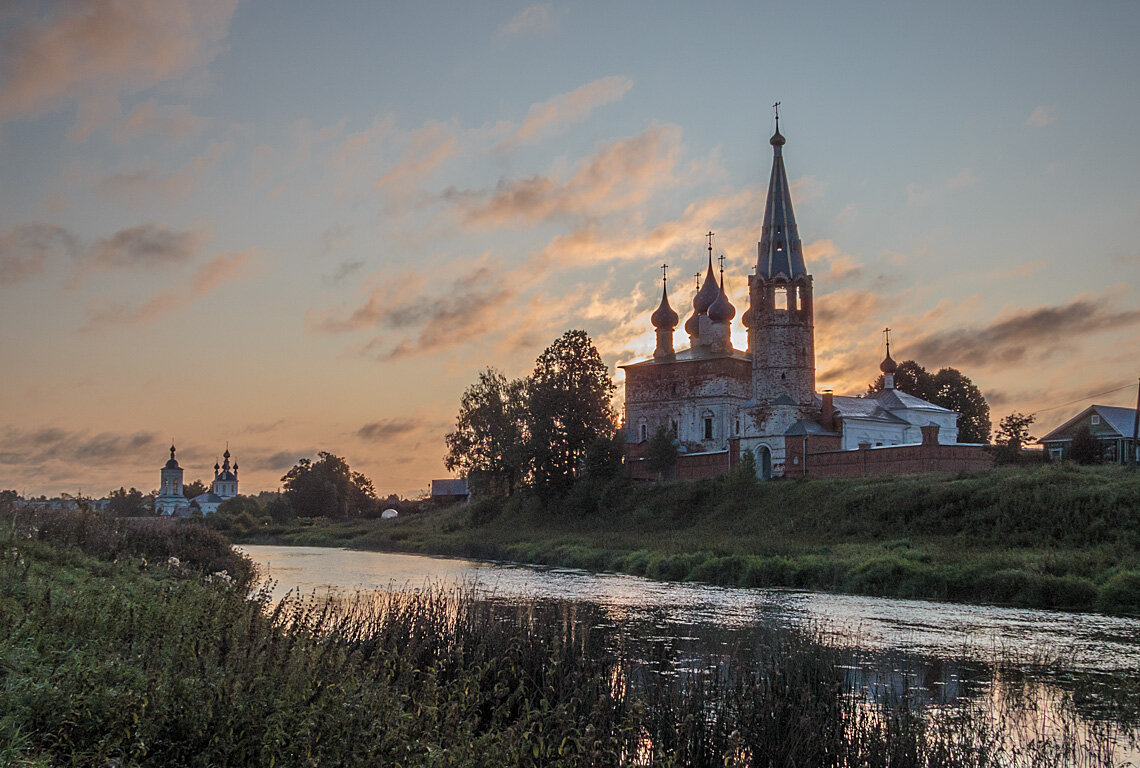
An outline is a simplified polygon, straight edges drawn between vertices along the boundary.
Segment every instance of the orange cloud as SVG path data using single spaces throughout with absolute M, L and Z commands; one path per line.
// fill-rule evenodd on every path
M 206 128 L 211 122 L 210 118 L 197 117 L 192 114 L 189 107 L 184 105 L 158 105 L 155 99 L 150 99 L 137 105 L 122 123 L 115 129 L 113 137 L 116 142 L 123 143 L 147 135 L 157 135 L 168 141 L 173 142 L 198 133 Z
M 532 105 L 525 120 L 514 135 L 500 146 L 536 141 L 546 135 L 554 133 L 565 125 L 584 120 L 597 107 L 620 100 L 633 87 L 633 82 L 629 77 L 608 76 L 581 86 L 573 91 L 558 95 L 546 101 Z
M 680 152 L 680 129 L 675 126 L 654 126 L 639 134 L 601 147 L 596 153 L 579 164 L 570 179 L 563 181 L 554 176 L 537 176 L 501 182 L 492 190 L 445 190 L 443 199 L 453 204 L 462 222 L 474 228 L 489 228 L 518 223 L 529 225 L 560 216 L 605 215 L 642 204 L 653 192 L 676 184 L 674 171 Z
M 165 314 L 188 305 L 225 283 L 233 281 L 243 276 L 257 256 L 254 248 L 238 252 L 228 252 L 220 254 L 196 270 L 187 289 L 183 290 L 167 290 L 143 304 L 134 307 L 119 303 L 113 303 L 100 307 L 89 306 L 89 315 L 86 325 L 80 330 L 88 332 L 101 330 L 113 325 L 137 325 L 150 322 Z
M 547 31 L 554 26 L 555 14 L 553 4 L 548 2 L 529 6 L 521 10 L 506 23 L 499 31 L 499 37 L 513 37 Z
M 157 163 L 150 163 L 142 168 L 130 172 L 115 174 L 101 180 L 96 186 L 96 192 L 116 196 L 136 203 L 146 201 L 158 196 L 172 202 L 180 201 L 192 194 L 216 165 L 223 155 L 233 147 L 230 143 L 212 144 L 206 151 L 190 160 L 184 167 L 165 174 Z
M 237 0 L 208 0 L 149 2 L 142 0 L 95 0 L 82 4 L 64 4 L 58 12 L 28 20 L 8 37 L 2 70 L 4 86 L 0 87 L 0 123 L 19 116 L 41 114 L 58 108 L 66 102 L 79 99 L 84 101 L 73 137 L 78 139 L 105 122 L 112 110 L 108 106 L 120 92 L 135 92 L 184 75 L 192 68 L 210 61 L 218 53 L 220 41 L 225 37 Z

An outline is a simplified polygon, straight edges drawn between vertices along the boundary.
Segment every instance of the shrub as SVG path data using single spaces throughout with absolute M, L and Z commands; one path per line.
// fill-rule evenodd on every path
M 1097 596 L 1096 604 L 1099 609 L 1119 613 L 1140 614 L 1140 571 L 1132 570 L 1124 570 L 1117 573 L 1108 579 L 1101 587 Z

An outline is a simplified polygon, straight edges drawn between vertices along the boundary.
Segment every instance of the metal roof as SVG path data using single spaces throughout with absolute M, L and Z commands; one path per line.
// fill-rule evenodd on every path
M 1038 440 L 1038 444 L 1050 441 L 1068 439 L 1063 435 L 1072 425 L 1094 412 L 1100 415 L 1104 422 L 1119 435 L 1123 437 L 1132 437 L 1136 409 L 1116 406 L 1094 405 L 1086 408 Z

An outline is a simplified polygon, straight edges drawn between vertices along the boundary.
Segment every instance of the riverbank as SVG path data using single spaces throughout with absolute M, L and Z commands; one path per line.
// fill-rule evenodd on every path
M 926 707 L 924 693 L 904 685 L 891 697 L 866 690 L 850 672 L 852 650 L 837 650 L 811 627 L 758 629 L 741 648 L 710 638 L 708 656 L 681 655 L 662 642 L 642 654 L 603 630 L 606 617 L 587 607 L 546 602 L 520 607 L 476 599 L 461 590 L 384 593 L 341 600 L 291 597 L 274 604 L 264 590 L 250 595 L 242 581 L 250 565 L 198 521 L 144 521 L 143 526 L 83 513 L 22 520 L 0 516 L 0 656 L 4 661 L 4 685 L 0 687 L 0 765 L 39 767 L 62 765 L 174 766 L 387 766 L 817 765 L 821 766 L 1038 765 L 1049 759 L 1114 766 L 1114 750 L 1136 730 L 1131 715 L 1094 723 L 1068 704 L 1049 723 L 1040 723 L 1036 697 L 1017 679 L 1018 659 L 997 659 L 987 684 L 1004 691 L 989 709 Z M 1116 691 L 1095 680 L 1074 690 Z
M 564 497 L 550 501 L 520 495 L 507 500 L 483 500 L 389 520 L 301 521 L 291 526 L 258 526 L 224 531 L 236 542 L 329 546 L 453 556 L 615 571 L 653 578 L 752 587 L 783 586 L 883 596 L 1140 615 L 1140 474 L 1122 468 L 1049 465 L 1030 468 L 1008 467 L 957 476 L 928 475 L 858 479 L 827 479 L 757 483 L 743 476 L 673 484 L 632 484 L 624 481 L 582 482 Z

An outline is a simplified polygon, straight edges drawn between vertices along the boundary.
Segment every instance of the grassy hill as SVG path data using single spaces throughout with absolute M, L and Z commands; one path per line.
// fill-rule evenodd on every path
M 550 501 L 522 495 L 506 500 L 489 499 L 404 517 L 398 520 L 311 521 L 291 527 L 263 527 L 228 532 L 235 540 L 437 554 L 617 571 L 661 579 L 743 586 L 785 586 L 888 596 L 1140 614 L 1140 474 L 1122 468 L 1051 465 L 1032 468 L 1010 467 L 959 476 L 924 475 L 889 478 L 796 480 L 758 483 L 746 477 L 728 477 L 688 483 L 648 484 L 582 482 L 564 497 Z

